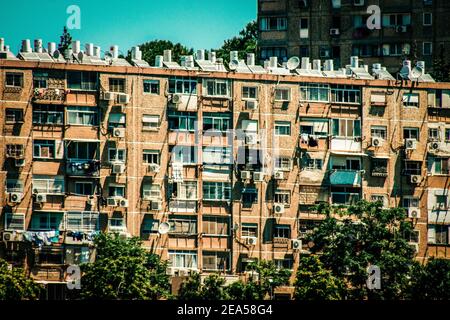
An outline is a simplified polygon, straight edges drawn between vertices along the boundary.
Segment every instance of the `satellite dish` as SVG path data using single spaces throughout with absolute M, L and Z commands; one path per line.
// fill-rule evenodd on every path
M 162 235 L 167 234 L 169 232 L 170 228 L 170 224 L 168 222 L 164 222 L 160 224 L 158 229 L 158 233 Z
M 407 66 L 403 66 L 400 71 L 399 74 L 403 79 L 409 79 L 411 73 L 411 69 Z
M 300 59 L 296 56 L 292 57 L 287 61 L 287 68 L 290 70 L 295 70 L 300 64 Z
M 235 70 L 238 68 L 239 62 L 240 61 L 233 59 L 235 60 L 231 60 L 229 64 L 229 69 L 234 71 Z
M 56 59 L 58 59 L 59 58 L 61 54 L 60 54 L 59 50 L 57 50 L 53 53 L 53 57 Z
M 80 51 L 77 56 L 77 58 L 79 61 L 83 61 L 84 55 L 85 54 L 81 51 Z
M 411 72 L 411 77 L 414 78 L 420 78 L 424 73 L 424 72 L 423 68 L 416 66 L 418 67 L 413 68 Z

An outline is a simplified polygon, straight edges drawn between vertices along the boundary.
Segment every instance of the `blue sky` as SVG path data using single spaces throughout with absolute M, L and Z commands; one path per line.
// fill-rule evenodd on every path
M 81 12 L 81 30 L 70 30 L 74 39 L 81 41 L 83 47 L 86 42 L 93 42 L 104 50 L 113 44 L 118 44 L 121 52 L 125 53 L 131 46 L 155 39 L 166 39 L 175 42 L 180 42 L 190 47 L 208 49 L 220 47 L 224 40 L 238 34 L 247 22 L 256 19 L 257 0 L 115 0 L 56 0 L 21 0 L 17 1 L 6 1 L 1 5 L 0 16 L 0 34 L 15 53 L 19 49 L 21 40 L 42 38 L 45 48 L 50 40 L 59 43 L 59 37 L 69 15 L 65 12 L 69 5 L 79 5 Z

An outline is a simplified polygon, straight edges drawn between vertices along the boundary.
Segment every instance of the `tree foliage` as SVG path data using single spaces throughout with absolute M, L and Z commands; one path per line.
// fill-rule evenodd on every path
M 149 63 L 150 65 L 155 66 L 155 59 L 157 55 L 163 55 L 164 50 L 172 50 L 172 61 L 179 61 L 181 56 L 186 55 L 193 55 L 193 49 L 185 46 L 179 43 L 174 43 L 170 41 L 166 40 L 154 40 L 138 45 L 142 53 L 142 59 Z M 131 63 L 131 51 L 129 50 L 126 58 Z
M 450 260 L 444 259 L 431 259 L 425 266 L 416 267 L 412 275 L 411 298 L 415 300 L 450 300 Z
M 60 37 L 60 42 L 58 46 L 58 51 L 63 54 L 66 50 L 71 48 L 72 42 L 72 37 L 68 31 L 67 27 L 65 25 L 63 29 L 63 33 Z
M 238 36 L 225 40 L 222 47 L 217 50 L 217 57 L 222 58 L 224 62 L 228 63 L 230 59 L 230 51 L 239 51 L 239 58 L 241 59 L 245 58 L 246 53 L 256 53 L 257 47 L 258 26 L 257 21 L 251 21 L 246 25 L 244 29 L 240 31 Z
M 42 287 L 34 282 L 33 280 L 27 277 L 23 269 L 19 268 L 8 268 L 8 263 L 0 258 L 0 300 L 35 300 L 39 298 L 39 295 L 42 289 Z
M 433 70 L 432 75 L 436 81 L 442 82 L 445 81 L 447 82 L 450 81 L 450 59 L 446 56 L 445 52 L 444 47 L 441 47 L 438 54 L 436 56 L 433 61 Z
M 120 299 L 132 300 L 137 299 L 141 300 L 154 299 L 158 299 L 168 297 L 170 293 L 170 285 L 169 278 L 166 274 L 166 262 L 162 262 L 158 256 L 147 251 L 141 246 L 141 241 L 137 238 L 123 239 L 117 235 L 101 234 L 94 241 L 96 252 L 96 257 L 95 262 L 82 265 L 81 291 L 78 298 L 85 299 L 104 299 L 111 300 Z

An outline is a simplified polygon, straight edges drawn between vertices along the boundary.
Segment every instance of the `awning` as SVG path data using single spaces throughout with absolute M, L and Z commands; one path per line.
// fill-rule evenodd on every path
M 351 156 L 369 156 L 368 154 L 359 152 L 360 153 L 356 152 L 340 151 L 330 151 L 330 154 L 334 155 Z
M 361 175 L 359 171 L 347 170 L 338 170 L 330 173 L 330 184 L 336 186 L 360 186 L 361 184 Z

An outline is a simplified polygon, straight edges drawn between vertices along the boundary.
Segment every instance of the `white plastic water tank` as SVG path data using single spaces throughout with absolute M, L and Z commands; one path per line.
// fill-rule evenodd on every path
M 309 57 L 302 57 L 301 62 L 301 69 L 308 70 L 310 66 L 309 60 L 310 61 Z
M 320 72 L 321 68 L 321 60 L 319 59 L 314 59 L 313 62 L 313 70 L 319 70 Z
M 329 59 L 325 61 L 324 67 L 324 71 L 334 71 L 334 61 L 331 59 Z
M 74 54 L 78 54 L 81 50 L 81 45 L 79 40 L 77 40 L 72 42 L 72 50 Z
M 253 53 L 248 53 L 247 56 L 247 65 L 252 66 L 256 65 L 255 64 L 255 54 Z
M 164 57 L 160 55 L 157 55 L 155 58 L 155 66 L 160 68 L 164 67 L 163 66 Z
M 189 55 L 185 57 L 185 66 L 188 68 L 194 68 L 195 64 L 194 63 L 194 59 L 193 55 Z
M 353 56 L 350 58 L 351 62 L 350 64 L 352 68 L 358 68 L 359 66 L 359 57 L 357 56 Z
M 110 47 L 110 51 L 112 55 L 113 60 L 114 59 L 118 59 L 119 55 L 119 49 L 118 45 L 114 45 Z
M 30 39 L 24 39 L 26 40 L 22 40 L 22 45 L 21 52 L 28 53 L 32 52 Z
M 37 53 L 42 53 L 43 51 L 42 43 L 42 39 L 35 39 L 34 42 L 34 51 Z
M 166 62 L 172 62 L 172 51 L 170 50 L 164 50 L 163 53 L 163 61 Z
M 131 53 L 131 58 L 134 60 L 142 60 L 142 52 L 141 52 L 139 47 L 138 46 L 134 46 L 133 48 L 132 46 Z
M 85 51 L 86 55 L 90 56 L 94 56 L 94 44 L 92 43 L 89 43 L 85 44 Z
M 199 50 L 197 50 L 196 57 L 197 60 L 205 60 L 205 50 L 201 49 Z
M 425 68 L 426 64 L 425 66 L 425 61 L 417 61 L 416 66 L 417 67 L 421 68 L 423 71 L 424 74 L 425 72 Z
M 209 54 L 209 61 L 212 63 L 216 63 L 217 58 L 216 57 L 216 52 L 212 51 L 210 51 Z
M 48 42 L 47 50 L 49 54 L 53 56 L 53 55 L 56 50 L 56 43 L 54 42 Z
M 278 58 L 276 57 L 270 57 L 269 67 L 272 68 L 277 68 L 278 66 Z
M 0 38 L 0 51 L 6 51 L 4 49 L 5 43 L 4 38 Z
M 230 61 L 233 60 L 239 60 L 238 55 L 239 57 L 238 52 L 239 51 L 231 51 L 230 54 Z
M 93 55 L 98 58 L 102 57 L 101 56 L 101 47 L 99 46 L 95 46 L 93 50 Z

